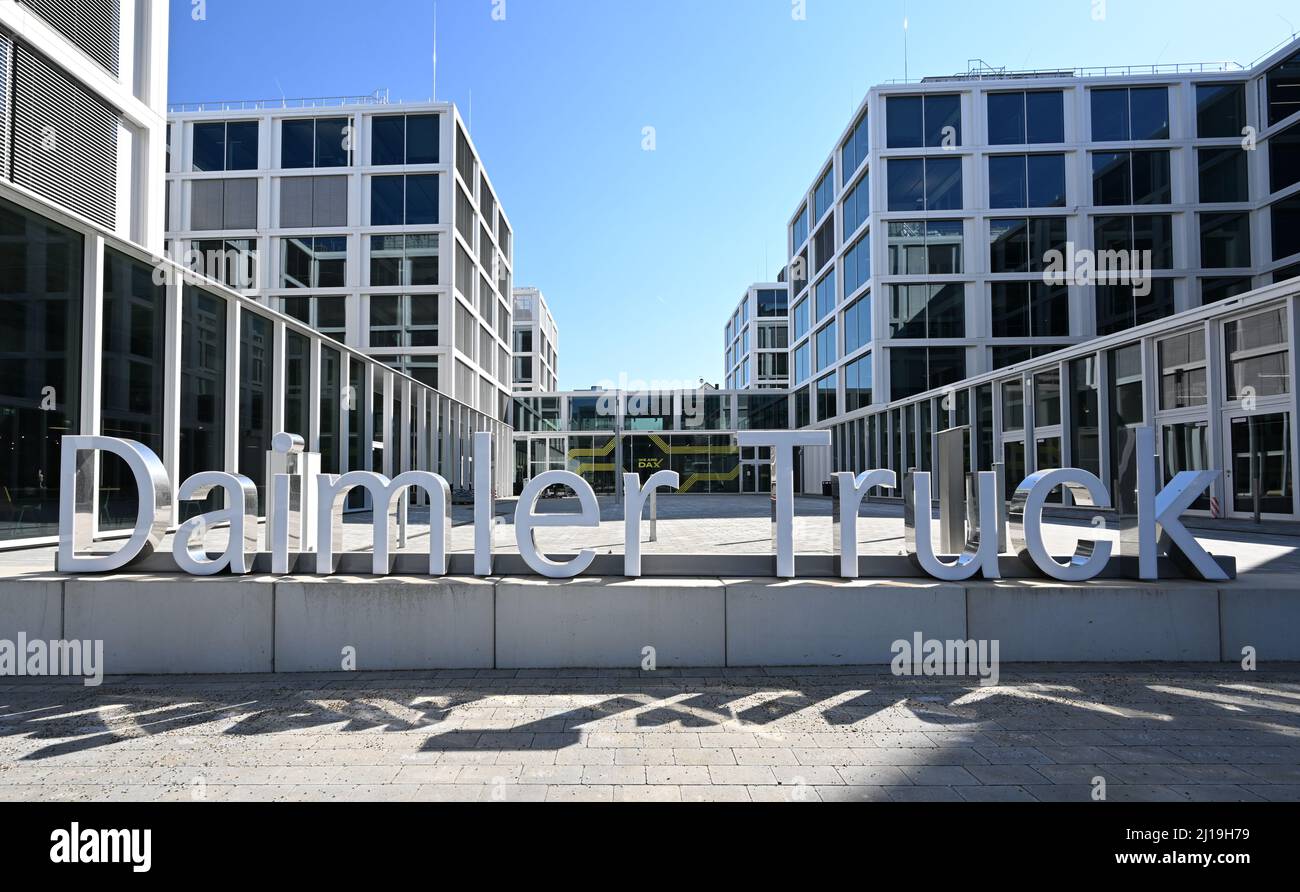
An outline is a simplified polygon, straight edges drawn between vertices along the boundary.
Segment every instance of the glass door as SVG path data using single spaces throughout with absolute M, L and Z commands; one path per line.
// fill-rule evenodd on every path
M 1295 517 L 1293 467 L 1291 448 L 1291 426 L 1289 412 L 1255 414 L 1227 413 L 1225 428 L 1228 463 L 1226 474 L 1229 503 L 1226 507 L 1228 516 L 1243 518 L 1264 517 L 1291 519 Z

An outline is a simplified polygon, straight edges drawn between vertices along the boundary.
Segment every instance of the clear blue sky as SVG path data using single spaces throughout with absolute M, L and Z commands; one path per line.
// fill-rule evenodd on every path
M 793 0 L 504 0 L 505 20 L 493 20 L 501 0 L 443 0 L 438 5 L 438 98 L 458 102 L 515 231 L 515 284 L 541 287 L 561 328 L 560 386 L 575 390 L 626 373 L 630 378 L 721 382 L 724 319 L 750 283 L 776 276 L 782 265 L 785 223 L 870 85 L 903 76 L 903 0 L 806 0 L 806 21 L 792 19 Z M 172 0 L 170 94 L 172 101 L 365 94 L 386 87 L 394 99 L 425 100 L 431 92 L 433 0 L 207 0 L 207 20 L 193 21 L 194 0 Z M 1300 8 L 1291 0 L 1107 0 L 1105 21 L 1093 21 L 1094 0 L 909 0 L 911 77 L 962 72 L 973 57 L 998 67 L 1033 68 L 1215 61 L 1250 62 L 1300 27 Z M 657 150 L 642 151 L 642 128 L 656 128 Z

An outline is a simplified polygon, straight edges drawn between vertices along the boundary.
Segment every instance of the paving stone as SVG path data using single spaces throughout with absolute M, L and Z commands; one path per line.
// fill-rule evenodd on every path
M 851 786 L 880 786 L 909 785 L 913 782 L 902 769 L 894 766 L 860 766 L 856 767 L 842 767 L 837 770 L 844 784 Z
M 301 801 L 534 801 L 552 799 L 619 801 L 879 801 L 896 799 L 1091 802 L 1094 777 L 1104 778 L 1108 801 L 1300 801 L 1300 666 L 1277 665 L 1253 674 L 1247 685 L 1233 667 L 1155 664 L 1094 665 L 1005 666 L 997 694 L 971 698 L 973 679 L 895 679 L 885 667 L 854 667 L 685 670 L 661 673 L 581 671 L 375 673 L 336 675 L 108 679 L 97 689 L 32 679 L 0 679 L 0 801 L 197 801 Z
M 647 783 L 654 785 L 706 785 L 711 783 L 708 766 L 699 765 L 679 766 L 646 766 Z
M 981 782 L 972 774 L 964 768 L 959 766 L 906 766 L 901 769 L 911 782 L 919 786 L 942 786 L 977 785 Z
M 1041 784 L 1045 779 L 1044 775 L 1032 766 L 999 764 L 984 766 L 967 766 L 966 770 L 978 780 L 980 784 L 994 786 L 1015 786 Z
M 751 801 L 747 787 L 738 785 L 724 786 L 715 786 L 710 784 L 697 786 L 691 785 L 683 785 L 679 789 L 682 802 L 747 802 Z
M 615 786 L 613 794 L 613 802 L 682 802 L 681 792 L 678 787 L 669 785 L 656 786 L 637 785 L 633 786 Z
M 546 802 L 613 802 L 613 787 L 608 785 L 602 786 L 578 785 L 553 785 L 547 788 Z
M 624 786 L 645 784 L 647 778 L 645 766 L 621 766 L 589 765 L 584 768 L 582 780 L 584 784 L 597 785 L 613 785 Z
M 960 802 L 965 801 L 954 788 L 942 786 L 914 786 L 912 787 L 887 787 L 887 793 L 892 801 L 901 802 Z

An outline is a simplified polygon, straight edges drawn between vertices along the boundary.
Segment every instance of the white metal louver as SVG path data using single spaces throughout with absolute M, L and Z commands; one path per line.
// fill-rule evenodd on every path
M 106 227 L 115 228 L 116 210 L 119 115 L 39 55 L 22 45 L 13 49 L 12 134 L 11 180 Z
M 52 27 L 115 76 L 120 75 L 120 44 L 121 16 L 119 0 L 19 0 Z
M 10 178 L 9 157 L 10 130 L 9 125 L 9 99 L 11 91 L 12 65 L 12 42 L 6 33 L 0 32 L 0 177 Z

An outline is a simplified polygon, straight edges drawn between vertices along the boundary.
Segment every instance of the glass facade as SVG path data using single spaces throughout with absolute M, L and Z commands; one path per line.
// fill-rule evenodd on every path
M 163 430 L 166 287 L 153 281 L 153 267 L 110 249 L 105 252 L 101 414 L 101 432 L 107 436 L 141 441 L 158 455 L 163 455 Z M 132 474 L 122 460 L 110 456 L 101 462 L 100 527 L 107 530 L 133 528 L 139 504 Z
M 0 489 L 0 538 L 15 540 L 52 535 L 57 532 L 61 437 L 80 432 L 81 336 L 82 332 L 84 237 L 11 204 L 0 202 L 0 303 L 5 321 L 0 327 Z
M 225 448 L 227 327 L 227 303 L 219 297 L 198 288 L 187 286 L 183 291 L 182 318 L 180 444 L 179 477 L 185 479 L 201 471 L 227 469 Z M 220 492 L 214 492 L 206 503 L 192 502 L 182 503 L 180 513 L 182 519 L 219 508 Z

